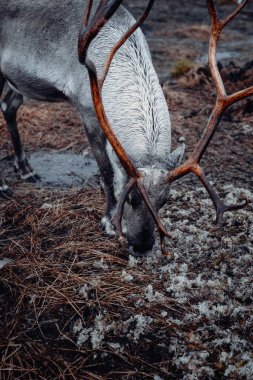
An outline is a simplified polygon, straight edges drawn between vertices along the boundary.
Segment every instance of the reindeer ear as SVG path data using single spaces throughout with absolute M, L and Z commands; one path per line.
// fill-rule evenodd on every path
M 185 151 L 185 144 L 181 144 L 178 148 L 176 148 L 173 152 L 169 154 L 169 160 L 170 168 L 174 168 L 180 165 L 182 159 Z

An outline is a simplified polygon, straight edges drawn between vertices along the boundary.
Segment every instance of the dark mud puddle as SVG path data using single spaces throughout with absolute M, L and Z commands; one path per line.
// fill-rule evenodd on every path
M 34 169 L 37 171 L 41 178 L 41 182 L 49 185 L 58 186 L 85 185 L 89 179 L 98 173 L 98 168 L 96 162 L 92 157 L 69 153 L 36 152 L 30 156 L 30 162 Z

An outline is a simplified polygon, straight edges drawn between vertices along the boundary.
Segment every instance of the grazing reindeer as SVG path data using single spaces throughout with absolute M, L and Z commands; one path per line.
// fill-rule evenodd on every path
M 102 176 L 107 202 L 107 208 L 102 222 L 107 234 L 115 234 L 111 224 L 112 217 L 116 232 L 122 240 L 127 240 L 131 252 L 137 255 L 143 254 L 152 248 L 154 243 L 154 226 L 158 227 L 164 252 L 164 237 L 168 235 L 156 214 L 167 200 L 170 184 L 176 179 L 192 171 L 199 177 L 209 193 L 217 210 L 217 221 L 222 224 L 222 216 L 225 211 L 239 208 L 245 205 L 227 206 L 222 203 L 207 181 L 201 168 L 199 162 L 213 134 L 223 112 L 231 104 L 252 94 L 252 88 L 227 96 L 218 72 L 215 56 L 219 34 L 224 25 L 237 14 L 247 1 L 243 2 L 229 18 L 219 22 L 212 0 L 206 2 L 213 22 L 212 36 L 210 47 L 211 69 L 218 95 L 216 105 L 203 135 L 189 159 L 181 166 L 177 168 L 183 155 L 184 147 L 180 147 L 171 153 L 170 120 L 166 103 L 150 58 L 148 47 L 142 33 L 137 28 L 147 16 L 154 2 L 151 0 L 141 19 L 136 23 L 130 14 L 121 6 L 122 0 L 106 1 L 77 0 L 71 1 L 64 0 L 56 4 L 48 0 L 37 0 L 33 2 L 26 0 L 10 0 L 0 5 L 0 93 L 6 81 L 10 88 L 1 105 L 13 142 L 16 156 L 15 167 L 23 178 L 36 179 L 36 174 L 30 166 L 26 158 L 21 145 L 16 124 L 16 112 L 23 99 L 23 95 L 39 100 L 55 101 L 66 100 L 72 103 L 81 116 L 84 123 L 87 135 Z M 79 36 L 84 9 L 84 28 Z M 7 190 L 5 183 L 1 180 L 2 192 Z M 124 221 L 123 229 L 121 224 L 122 216 Z
M 37 175 L 29 164 L 21 145 L 16 123 L 16 113 L 25 96 L 38 100 L 53 101 L 68 100 L 81 115 L 89 141 L 100 170 L 107 200 L 107 208 L 102 222 L 107 234 L 115 234 L 111 224 L 111 218 L 117 202 L 127 180 L 127 176 L 112 148 L 107 142 L 104 134 L 97 120 L 92 101 L 87 68 L 79 62 L 77 46 L 85 8 L 91 7 L 91 2 L 82 0 L 69 1 L 65 0 L 56 2 L 49 0 L 11 0 L 0 2 L 0 93 L 6 82 L 10 89 L 0 105 L 12 138 L 15 151 L 15 168 L 24 179 L 37 180 Z M 147 45 L 142 33 L 139 29 L 122 47 L 114 58 L 103 88 L 103 99 L 107 114 L 118 136 L 131 158 L 147 177 L 146 186 L 158 209 L 165 203 L 168 193 L 168 185 L 160 186 L 161 174 L 177 164 L 184 152 L 181 148 L 170 155 L 171 141 L 169 112 L 156 74 L 153 67 Z M 125 230 L 131 250 L 138 254 L 150 250 L 154 243 L 154 222 L 137 191 L 133 190 L 130 195 L 124 212 Z M 115 14 L 100 32 L 89 49 L 89 55 L 99 71 L 101 72 L 108 53 L 119 40 L 136 21 L 125 8 L 120 7 Z M 94 16 L 99 2 L 95 0 L 90 15 Z M 8 190 L 2 178 L 0 185 L 3 192 Z M 101 2 L 99 9 L 103 12 L 105 2 Z

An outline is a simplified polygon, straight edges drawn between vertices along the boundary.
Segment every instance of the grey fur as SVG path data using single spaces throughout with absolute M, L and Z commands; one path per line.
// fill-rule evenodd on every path
M 108 233 L 110 233 L 109 223 L 118 197 L 126 182 L 127 178 L 114 153 L 105 138 L 97 121 L 93 108 L 86 68 L 78 62 L 77 43 L 86 1 L 82 0 L 64 0 L 60 1 L 44 0 L 0 0 L 0 95 L 5 80 L 12 89 L 8 97 L 15 99 L 19 96 L 26 96 L 37 100 L 56 101 L 68 100 L 80 114 L 85 126 L 88 138 L 102 175 L 107 202 L 107 208 L 103 222 Z M 163 185 L 164 173 L 161 163 L 176 164 L 177 158 L 183 154 L 177 151 L 170 160 L 171 137 L 169 112 L 159 82 L 151 61 L 149 50 L 142 32 L 138 30 L 124 45 L 115 56 L 103 88 L 103 100 L 108 117 L 116 134 L 137 167 L 143 167 L 147 189 L 159 210 L 168 194 L 167 186 Z M 122 6 L 103 29 L 92 43 L 89 50 L 89 55 L 100 73 L 109 50 L 134 22 L 133 17 Z M 129 243 L 137 250 L 147 251 L 153 244 L 154 223 L 141 201 L 137 208 L 130 204 L 126 205 L 124 216 Z M 7 110 L 3 107 L 5 116 L 12 108 L 11 121 L 6 120 L 9 129 L 17 133 L 15 117 L 17 108 L 4 100 Z M 17 149 L 23 152 L 21 144 L 17 138 L 13 141 L 18 162 L 20 161 Z M 146 240 L 151 242 L 145 245 Z

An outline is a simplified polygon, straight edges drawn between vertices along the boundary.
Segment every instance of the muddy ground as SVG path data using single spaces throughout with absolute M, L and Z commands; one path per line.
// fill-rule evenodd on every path
M 253 105 L 251 101 L 244 101 L 227 111 L 203 160 L 205 173 L 221 196 L 229 203 L 248 200 L 246 209 L 227 214 L 225 227 L 221 230 L 213 230 L 214 211 L 211 202 L 195 178 L 191 176 L 173 185 L 170 199 L 160 214 L 173 237 L 167 244 L 175 258 L 161 256 L 158 243 L 153 253 L 146 258 L 137 260 L 129 256 L 115 239 L 108 239 L 100 229 L 99 224 L 104 208 L 104 198 L 100 190 L 98 174 L 79 118 L 68 104 L 52 104 L 29 102 L 20 109 L 18 120 L 23 142 L 36 170 L 42 175 L 42 181 L 38 184 L 23 183 L 12 171 L 13 152 L 2 116 L 0 120 L 0 169 L 14 191 L 12 199 L 0 199 L 0 378 L 9 379 L 251 379 L 253 375 L 252 340 L 252 319 L 253 217 L 252 213 L 253 119 Z M 215 93 L 206 67 L 209 21 L 204 1 L 188 1 L 160 0 L 156 4 L 144 29 L 171 114 L 174 147 L 180 137 L 185 137 L 188 156 L 202 132 L 215 99 Z M 218 57 L 222 65 L 222 74 L 229 93 L 253 84 L 253 36 L 252 32 L 253 3 L 249 2 L 247 9 L 227 27 L 221 40 Z M 127 1 L 130 10 L 138 17 L 145 4 L 145 0 Z M 227 14 L 234 8 L 229 1 L 219 1 L 221 14 Z M 190 71 L 176 78 L 180 60 L 188 63 Z

